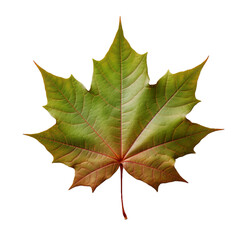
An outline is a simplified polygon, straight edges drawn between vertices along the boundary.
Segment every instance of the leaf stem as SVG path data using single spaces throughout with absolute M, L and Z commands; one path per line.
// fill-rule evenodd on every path
M 124 209 L 123 201 L 122 186 L 123 171 L 123 166 L 124 165 L 120 164 L 120 172 L 121 186 L 121 197 L 122 211 L 123 215 L 125 219 L 126 220 L 127 220 L 127 216 Z

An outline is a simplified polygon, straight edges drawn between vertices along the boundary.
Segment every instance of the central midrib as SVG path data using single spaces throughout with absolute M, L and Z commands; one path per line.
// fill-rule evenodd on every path
M 122 148 L 123 150 L 122 141 L 122 80 L 123 82 L 122 73 L 122 49 L 121 45 L 122 43 L 121 38 L 122 40 L 121 36 L 121 32 L 120 30 L 119 37 L 119 44 L 120 60 L 120 162 L 122 159 Z

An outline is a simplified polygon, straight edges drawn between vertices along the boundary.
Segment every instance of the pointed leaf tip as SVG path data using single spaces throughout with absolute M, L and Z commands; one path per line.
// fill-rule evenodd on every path
M 33 59 L 34 64 L 39 68 L 39 66 Z
M 122 35 L 123 35 L 123 31 L 122 27 L 121 16 L 119 18 L 119 23 L 118 32 Z
M 184 179 L 182 181 L 183 182 L 187 183 L 189 182 Z
M 203 67 L 206 63 L 209 58 L 209 56 L 198 66 L 202 66 Z
M 219 129 L 221 128 L 214 128 L 213 127 L 212 132 L 226 130 L 223 128 Z
M 40 72 L 44 71 L 44 69 L 42 69 L 33 59 L 34 64 L 36 65 Z
M 34 134 L 24 134 L 26 133 L 22 134 L 25 136 L 34 137 Z
M 205 64 L 209 58 L 209 56 L 208 56 L 203 63 Z
M 91 187 L 92 191 L 92 193 L 94 193 L 97 187 Z

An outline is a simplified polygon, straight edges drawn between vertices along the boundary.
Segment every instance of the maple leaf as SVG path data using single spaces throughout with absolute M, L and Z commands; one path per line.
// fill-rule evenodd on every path
M 197 82 L 200 72 L 206 61 L 190 70 L 173 74 L 168 71 L 156 84 L 150 86 L 146 61 L 147 54 L 140 55 L 132 49 L 123 34 L 122 26 L 120 21 L 118 30 L 114 40 L 106 56 L 100 61 L 93 60 L 94 69 L 91 88 L 89 91 L 71 75 L 68 79 L 55 76 L 47 72 L 36 64 L 40 71 L 44 80 L 48 102 L 45 107 L 56 120 L 56 124 L 46 131 L 36 134 L 28 134 L 44 145 L 54 158 L 53 163 L 62 163 L 75 169 L 75 177 L 71 188 L 78 186 L 90 186 L 93 191 L 104 181 L 112 176 L 120 166 L 121 186 L 121 199 L 123 215 L 127 220 L 127 216 L 124 210 L 122 196 L 122 176 L 123 168 L 135 178 L 145 182 L 157 190 L 160 184 L 175 181 L 187 182 L 182 178 L 174 167 L 175 159 L 194 152 L 193 148 L 208 134 L 219 129 L 211 129 L 191 122 L 185 117 L 199 101 L 195 96 Z

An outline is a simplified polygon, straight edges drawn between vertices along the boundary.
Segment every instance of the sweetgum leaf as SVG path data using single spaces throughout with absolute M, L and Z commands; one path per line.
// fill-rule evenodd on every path
M 37 65 L 42 75 L 44 81 L 48 102 L 45 107 L 56 120 L 56 124 L 46 131 L 36 134 L 28 134 L 43 144 L 54 157 L 53 163 L 62 163 L 75 169 L 75 177 L 71 188 L 78 186 L 90 186 L 93 191 L 104 181 L 109 178 L 120 168 L 122 184 L 122 174 L 123 168 L 131 175 L 137 179 L 141 180 L 158 190 L 159 184 L 175 181 L 187 182 L 182 178 L 174 167 L 175 159 L 194 152 L 193 148 L 208 134 L 219 129 L 211 129 L 191 122 L 185 117 L 199 101 L 195 96 L 195 92 L 199 75 L 206 61 L 193 69 L 173 74 L 168 71 L 156 84 L 150 86 L 146 61 L 147 54 L 140 55 L 133 50 L 123 35 L 122 25 L 120 21 L 118 32 L 106 56 L 100 61 L 93 60 L 94 68 L 92 83 L 89 91 L 72 76 L 66 79 L 52 75 Z M 123 216 L 127 218 L 123 206 L 122 201 Z

